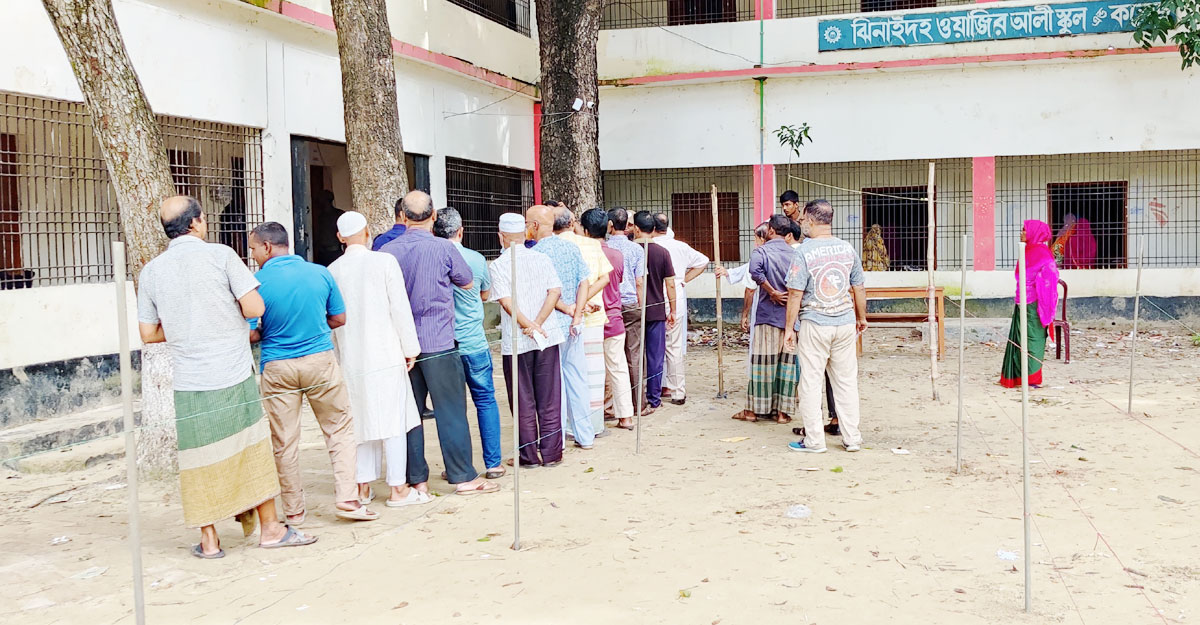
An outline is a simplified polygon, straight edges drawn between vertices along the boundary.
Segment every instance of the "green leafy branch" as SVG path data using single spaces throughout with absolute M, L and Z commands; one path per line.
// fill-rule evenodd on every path
M 811 129 L 807 123 L 802 123 L 798 126 L 790 125 L 784 125 L 775 130 L 774 133 L 778 139 L 781 146 L 789 148 L 796 157 L 800 156 L 800 148 L 806 141 L 811 143 L 812 139 L 809 133 Z
M 1178 46 L 1182 61 L 1182 70 L 1196 64 L 1200 64 L 1200 0 L 1161 0 L 1157 3 L 1138 8 L 1131 21 L 1134 28 L 1133 39 L 1144 49 L 1149 49 L 1156 43 L 1173 43 Z

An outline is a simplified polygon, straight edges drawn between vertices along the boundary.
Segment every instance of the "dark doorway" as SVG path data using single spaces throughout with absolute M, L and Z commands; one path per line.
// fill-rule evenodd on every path
M 675 25 L 726 22 L 736 21 L 736 0 L 668 0 L 668 25 Z
M 1048 185 L 1050 224 L 1056 236 L 1065 234 L 1070 223 L 1070 234 L 1065 243 L 1062 261 L 1063 269 L 1123 268 L 1127 266 L 1127 207 L 1128 181 L 1113 182 L 1053 183 Z
M 673 228 L 678 238 L 688 243 L 711 259 L 715 259 L 714 253 L 711 193 L 671 193 L 671 219 Z M 740 261 L 739 220 L 738 192 L 718 192 L 717 200 L 718 210 L 718 220 L 721 236 L 721 261 Z
M 923 186 L 901 187 L 863 188 L 863 217 L 862 228 L 864 237 L 873 225 L 881 225 L 882 237 L 890 259 L 890 271 L 924 271 L 928 268 L 927 251 L 929 231 L 928 206 L 926 200 L 927 188 Z

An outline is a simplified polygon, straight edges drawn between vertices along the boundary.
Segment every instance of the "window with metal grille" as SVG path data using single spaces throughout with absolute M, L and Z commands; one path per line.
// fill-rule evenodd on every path
M 754 0 L 606 0 L 602 9 L 600 29 L 609 29 L 669 26 L 750 20 L 755 19 Z
M 602 172 L 605 208 L 624 207 L 632 215 L 641 210 L 668 213 L 676 237 L 713 258 L 711 187 L 715 184 L 718 188 L 718 205 L 722 264 L 735 265 L 747 261 L 754 242 L 753 176 L 750 166 L 670 169 L 611 170 Z
M 463 219 L 464 231 L 463 246 L 479 252 L 489 259 L 499 255 L 500 249 L 497 227 L 499 216 L 507 212 L 524 213 L 525 209 L 533 203 L 533 188 L 532 171 L 448 157 L 446 161 L 446 175 L 447 205 L 458 210 Z
M 0 289 L 111 281 L 110 241 L 122 237 L 118 206 L 85 104 L 0 92 Z M 263 221 L 263 187 L 261 141 L 259 129 L 159 115 L 158 119 L 163 132 L 173 177 L 180 192 L 196 196 L 205 210 L 210 240 L 228 244 L 249 262 L 245 241 L 247 230 Z
M 998 267 L 1014 268 L 1020 248 L 1019 239 L 1024 220 L 1038 219 L 1051 225 L 1062 268 L 1098 269 L 1136 266 L 1139 240 L 1145 241 L 1144 264 L 1149 267 L 1200 267 L 1200 149 L 1114 153 L 1097 153 L 1000 157 L 996 158 L 996 251 Z
M 928 267 L 927 247 L 929 239 L 929 213 L 926 198 L 928 189 L 923 186 L 864 188 L 862 198 L 862 235 L 865 241 L 868 233 L 877 225 L 889 259 L 887 270 L 900 270 L 923 271 Z M 936 246 L 935 242 L 935 269 L 936 265 Z
M 526 36 L 530 36 L 530 0 L 449 0 L 449 2 L 504 26 Z
M 870 12 L 893 11 L 950 6 L 974 3 L 977 0 L 776 0 L 775 15 L 779 18 L 849 14 Z

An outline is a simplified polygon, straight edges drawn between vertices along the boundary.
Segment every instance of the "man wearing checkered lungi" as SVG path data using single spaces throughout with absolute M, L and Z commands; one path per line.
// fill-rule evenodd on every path
M 761 418 L 770 418 L 781 424 L 789 423 L 797 408 L 797 389 L 799 374 L 796 355 L 784 349 L 783 339 L 786 311 L 787 290 L 785 281 L 795 253 L 785 238 L 792 228 L 790 219 L 784 215 L 773 215 L 767 224 L 767 242 L 754 249 L 751 255 L 749 274 L 752 280 L 759 285 L 750 352 L 751 363 L 748 383 L 746 409 L 732 418 L 747 421 L 755 421 Z

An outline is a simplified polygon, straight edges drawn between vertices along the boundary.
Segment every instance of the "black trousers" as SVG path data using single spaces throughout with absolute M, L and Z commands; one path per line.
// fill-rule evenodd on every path
M 455 348 L 441 352 L 421 354 L 409 375 L 417 406 L 425 406 L 427 397 L 432 399 L 438 436 L 448 480 L 452 484 L 468 482 L 479 476 L 473 466 L 470 433 L 466 413 L 466 381 L 461 358 Z M 423 423 L 407 432 L 407 480 L 410 485 L 429 481 L 429 467 L 425 457 Z
M 561 404 L 561 383 L 559 346 L 555 345 L 546 349 L 527 352 L 517 357 L 518 421 L 520 447 L 520 460 L 522 465 L 545 464 L 561 460 L 563 451 Z M 502 362 L 510 410 L 513 410 L 512 393 L 513 368 L 511 355 L 502 356 Z

